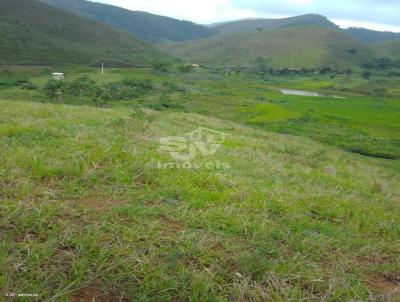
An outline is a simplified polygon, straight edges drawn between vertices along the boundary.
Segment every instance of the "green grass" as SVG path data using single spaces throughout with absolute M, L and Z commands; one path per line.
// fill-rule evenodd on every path
M 252 125 L 263 128 L 269 131 L 305 136 L 346 150 L 374 157 L 378 157 L 400 159 L 400 148 L 398 136 L 400 129 L 400 122 L 398 95 L 383 97 L 376 97 L 358 94 L 360 85 L 371 86 L 370 90 L 376 85 L 387 88 L 389 92 L 394 86 L 395 81 L 385 80 L 375 84 L 375 78 L 369 82 L 360 79 L 355 75 L 350 77 L 344 75 L 331 80 L 329 76 L 322 76 L 310 78 L 302 77 L 267 77 L 267 81 L 246 80 L 241 77 L 221 77 L 214 81 L 204 80 L 196 80 L 197 90 L 205 89 L 201 92 L 196 91 L 192 94 L 177 96 L 178 100 L 184 104 L 187 110 Z M 328 94 L 345 96 L 345 99 L 287 96 L 280 94 L 279 89 L 283 87 L 316 91 Z M 367 87 L 363 93 L 369 93 Z
M 1 223 L 3 276 L 2 293 L 38 293 L 43 301 L 63 301 L 82 293 L 82 288 L 95 288 L 97 292 L 126 300 L 149 301 L 191 300 L 202 301 L 262 301 L 269 299 L 276 301 L 299 300 L 318 301 L 325 296 L 328 301 L 357 299 L 364 300 L 374 295 L 368 285 L 399 270 L 398 241 L 400 230 L 395 222 L 400 213 L 400 208 L 395 201 L 398 196 L 398 175 L 361 157 L 326 147 L 307 139 L 269 133 L 222 120 L 191 114 L 144 111 L 139 119 L 126 110 L 54 105 L 1 100 L 2 123 L 0 132 L 2 161 L 0 166 L 2 187 Z M 153 160 L 169 160 L 165 155 L 157 153 L 157 138 L 191 131 L 202 126 L 226 132 L 230 139 L 213 159 L 230 163 L 230 170 L 159 170 L 147 164 Z
M 155 88 L 141 97 L 125 100 L 110 100 L 104 109 L 82 104 L 93 104 L 87 99 L 64 101 L 82 105 L 56 104 L 41 91 L 52 70 L 29 68 L 10 70 L 14 74 L 25 77 L 39 88 L 31 90 L 10 86 L 0 88 L 0 286 L 0 293 L 37 293 L 40 301 L 68 301 L 80 298 L 91 301 L 93 296 L 125 301 L 342 301 L 358 300 L 397 301 L 393 290 L 400 272 L 399 243 L 399 161 L 379 158 L 382 153 L 398 156 L 399 111 L 397 97 L 376 98 L 356 93 L 353 89 L 364 82 L 354 75 L 344 88 L 340 78 L 271 77 L 267 81 L 240 76 L 227 77 L 198 71 L 187 74 L 163 73 L 140 69 L 107 70 L 103 77 L 98 70 L 81 67 L 68 67 L 66 82 L 85 75 L 99 84 L 112 83 L 126 79 L 151 80 Z M 159 169 L 156 163 L 172 161 L 169 155 L 158 151 L 160 137 L 179 136 L 203 127 L 226 133 L 226 140 L 214 156 L 196 158 L 196 164 L 227 163 L 230 169 Z M 346 95 L 346 99 L 284 96 L 277 90 L 281 87 L 298 88 Z M 365 156 L 346 151 L 350 146 L 371 152 Z M 382 83 L 392 88 L 392 81 Z
M 275 132 L 304 136 L 349 151 L 373 157 L 400 159 L 400 148 L 398 136 L 400 128 L 399 104 L 397 100 L 400 96 L 396 89 L 396 79 L 375 77 L 370 80 L 361 79 L 358 75 L 337 75 L 334 79 L 327 75 L 281 77 L 267 75 L 266 80 L 254 79 L 242 76 L 234 76 L 226 77 L 201 71 L 185 74 L 173 72 L 161 73 L 143 69 L 108 69 L 103 77 L 99 70 L 73 67 L 64 68 L 67 76 L 67 82 L 72 82 L 84 76 L 96 82 L 99 86 L 126 80 L 150 80 L 155 88 L 141 97 L 122 100 L 109 100 L 106 106 L 116 108 L 133 108 L 144 107 L 159 110 L 168 110 L 186 112 L 194 112 L 205 115 L 213 116 Z M 31 90 L 14 87 L 3 87 L 0 91 L 0 96 L 9 99 L 24 99 L 42 102 L 51 102 L 58 101 L 44 95 L 43 87 L 48 80 L 51 70 L 45 69 L 40 70 L 19 68 L 10 70 L 20 77 L 26 77 L 37 89 Z M 278 91 L 282 88 L 287 88 L 316 91 L 325 94 L 345 96 L 345 99 L 286 96 Z M 64 103 L 94 105 L 92 97 L 72 97 L 64 96 Z M 386 97 L 374 96 L 375 87 L 386 88 Z
M 250 112 L 254 112 L 256 115 L 248 120 L 248 123 L 255 124 L 261 124 L 265 123 L 291 119 L 298 117 L 296 114 L 288 110 L 281 106 L 274 104 L 260 104 L 253 107 Z

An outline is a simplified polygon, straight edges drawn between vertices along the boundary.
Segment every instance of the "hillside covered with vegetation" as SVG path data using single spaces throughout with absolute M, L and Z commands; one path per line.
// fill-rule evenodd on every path
M 361 28 L 356 28 L 352 28 L 344 29 L 343 32 L 344 32 L 355 39 L 361 42 L 368 44 L 377 44 L 385 42 L 394 41 L 399 41 L 400 39 L 400 33 L 389 32 L 377 31 Z
M 380 56 L 384 57 L 388 57 L 393 59 L 400 60 L 400 41 L 391 41 L 393 42 L 388 42 L 380 44 L 375 46 L 375 50 Z
M 92 2 L 85 0 L 39 0 L 45 3 L 52 5 L 83 16 L 96 21 L 101 22 L 127 32 L 136 37 L 148 42 L 179 41 L 189 40 L 207 37 L 213 35 L 215 31 L 207 27 L 190 22 L 138 11 L 132 11 L 118 7 L 99 3 Z
M 166 55 L 162 54 L 151 46 L 134 38 L 127 34 L 104 25 L 44 4 L 34 0 L 1 0 L 0 5 L 0 64 L 52 64 L 75 63 L 92 64 L 102 60 L 119 61 L 136 66 L 148 65 L 155 61 L 167 59 Z
M 287 18 L 273 19 L 254 19 L 240 20 L 215 24 L 210 26 L 220 33 L 246 33 L 290 27 L 307 26 L 311 26 L 340 31 L 360 42 L 367 44 L 376 44 L 391 41 L 400 40 L 400 33 L 379 31 L 362 28 L 350 27 L 351 28 L 342 29 L 337 25 L 324 16 L 316 14 L 305 14 L 307 15 L 296 16 Z
M 373 56 L 372 51 L 366 46 L 335 30 L 308 26 L 303 27 L 291 27 L 266 31 L 248 33 L 220 34 L 209 38 L 193 41 L 178 43 L 168 43 L 160 45 L 160 49 L 178 57 L 183 58 L 188 62 L 217 66 L 257 66 L 264 65 L 268 67 L 309 68 L 316 68 L 326 66 L 337 68 L 347 68 L 357 66 Z
M 160 49 L 178 58 L 182 58 L 188 62 L 198 63 L 209 66 L 275 68 L 359 68 L 362 64 L 375 59 L 386 58 L 394 60 L 398 59 L 400 34 L 389 32 L 383 32 L 359 28 L 342 29 L 325 17 L 315 14 L 310 14 L 294 17 L 278 19 L 253 19 L 241 20 L 209 25 L 219 33 L 211 37 L 178 43 L 169 42 L 159 45 Z
M 400 146 L 397 141 L 400 125 L 398 97 L 400 93 L 393 80 L 375 76 L 369 80 L 353 75 L 270 76 L 265 79 L 244 74 L 228 76 L 196 70 L 163 72 L 139 69 L 107 69 L 103 77 L 97 68 L 69 67 L 64 70 L 69 76 L 63 81 L 52 81 L 49 68 L 10 68 L 0 73 L 0 185 L 1 293 L 37 293 L 39 301 L 256 301 L 395 301 L 399 268 L 398 240 L 400 231 L 397 221 L 400 214 L 399 196 Z M 224 133 L 225 137 L 215 155 L 197 156 L 190 167 L 174 162 L 168 152 L 160 150 L 160 139 L 173 136 L 180 137 L 201 127 Z M 284 87 L 338 94 L 346 99 L 284 95 L 278 90 Z M 366 95 L 376 83 L 389 89 L 386 96 Z M 60 89 L 62 96 L 52 94 L 53 89 Z M 172 166 L 159 166 L 172 161 Z
M 400 41 L 382 42 L 383 35 L 353 29 L 354 38 L 320 15 L 308 15 L 278 20 L 245 20 L 215 25 L 210 29 L 180 21 L 79 0 L 0 0 L 0 302 L 95 302 L 400 302 Z M 151 45 L 141 39 L 153 42 L 170 41 Z M 62 72 L 64 77 L 54 77 L 54 72 Z

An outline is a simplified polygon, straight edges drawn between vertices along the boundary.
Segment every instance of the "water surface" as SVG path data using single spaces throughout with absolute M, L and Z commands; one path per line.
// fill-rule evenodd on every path
M 289 89 L 281 89 L 280 92 L 286 95 L 304 96 L 317 97 L 324 97 L 339 98 L 344 99 L 345 97 L 330 95 L 324 95 L 316 92 L 299 90 Z

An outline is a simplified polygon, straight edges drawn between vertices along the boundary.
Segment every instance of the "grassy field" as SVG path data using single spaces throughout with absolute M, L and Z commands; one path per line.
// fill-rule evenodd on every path
M 153 88 L 132 98 L 109 99 L 97 109 L 89 94 L 75 97 L 63 92 L 62 104 L 44 92 L 51 68 L 20 68 L 0 77 L 0 174 L 0 288 L 4 300 L 20 301 L 6 294 L 38 294 L 38 301 L 106 301 L 396 301 L 400 274 L 399 220 L 400 215 L 399 134 L 400 127 L 398 94 L 391 80 L 373 79 L 368 82 L 354 75 L 351 79 L 327 76 L 254 78 L 237 75 L 229 77 L 200 71 L 184 74 L 176 72 L 162 73 L 149 70 L 107 70 L 104 77 L 95 69 L 73 67 L 65 70 L 69 84 L 85 75 L 97 83 L 97 88 L 113 92 L 107 84 L 123 85 L 122 80 L 138 81 L 149 79 Z M 168 153 L 159 152 L 159 138 L 184 135 L 202 127 L 225 133 L 225 138 L 215 155 L 195 157 L 196 169 L 174 165 L 170 168 L 158 165 L 173 160 Z M 345 99 L 285 96 L 278 91 L 281 87 L 309 90 L 344 96 Z M 386 96 L 374 96 L 373 88 L 360 94 L 358 88 L 382 80 L 380 87 L 387 87 Z
M 400 105 L 398 101 L 400 94 L 396 78 L 384 78 L 377 76 L 368 80 L 362 79 L 358 74 L 333 76 L 327 75 L 297 76 L 267 76 L 263 79 L 239 75 L 226 76 L 200 71 L 184 74 L 174 71 L 162 73 L 144 69 L 109 69 L 103 77 L 98 69 L 66 67 L 67 83 L 78 81 L 82 76 L 96 83 L 99 87 L 123 81 L 149 81 L 153 87 L 150 91 L 116 99 L 121 96 L 111 96 L 103 106 L 114 108 L 147 108 L 163 111 L 193 112 L 216 117 L 274 132 L 304 136 L 352 152 L 377 158 L 394 159 L 392 166 L 397 166 L 400 158 L 400 142 L 398 134 L 400 130 Z M 0 95 L 6 99 L 29 100 L 41 102 L 56 102 L 58 98 L 45 96 L 43 88 L 49 80 L 51 69 L 45 68 L 13 69 L 14 77 L 23 79 L 28 78 L 34 89 L 23 89 L 11 85 L 5 86 L 0 91 Z M 289 88 L 310 91 L 315 91 L 327 96 L 320 98 L 283 95 L 279 90 L 284 88 Z M 82 95 L 64 95 L 61 100 L 66 103 L 94 105 L 93 96 Z M 125 86 L 120 85 L 113 89 L 125 90 Z M 344 98 L 328 97 L 339 95 Z M 78 85 L 87 85 L 85 81 Z

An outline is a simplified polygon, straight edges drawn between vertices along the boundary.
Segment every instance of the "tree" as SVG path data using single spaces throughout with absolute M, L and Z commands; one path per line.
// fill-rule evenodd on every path
M 364 72 L 360 75 L 365 79 L 370 79 L 370 78 L 372 74 L 371 72 L 367 71 Z
M 254 62 L 257 66 L 258 73 L 259 72 L 266 72 L 267 70 L 267 61 L 263 58 L 261 57 L 257 57 Z
M 349 69 L 346 69 L 345 73 L 348 75 L 352 75 L 353 71 L 351 68 L 347 68 Z
M 64 82 L 55 80 L 50 80 L 45 84 L 44 89 L 46 94 L 50 97 L 54 97 L 59 96 L 63 89 L 65 87 Z
M 324 67 L 323 66 L 320 70 L 320 73 L 323 74 L 327 74 L 332 72 L 332 71 L 331 67 L 327 66 Z
M 168 72 L 168 71 L 170 64 L 166 62 L 158 61 L 153 63 L 153 69 L 157 71 Z

